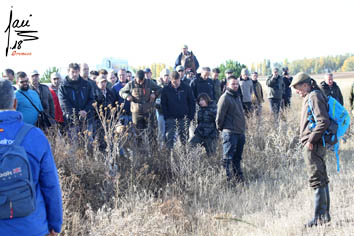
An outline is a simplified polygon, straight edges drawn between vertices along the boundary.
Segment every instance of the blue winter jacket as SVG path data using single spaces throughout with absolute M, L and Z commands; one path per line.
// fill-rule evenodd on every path
M 41 103 L 40 98 L 37 92 L 31 89 L 26 90 L 28 91 L 18 90 L 15 92 L 17 101 L 17 108 L 16 110 L 22 113 L 24 122 L 29 124 L 34 125 L 36 124 L 38 117 L 38 112 L 23 94 L 24 94 L 35 104 L 37 108 L 41 111 L 43 110 Z
M 130 108 L 130 101 L 125 100 L 119 95 L 119 91 L 124 87 L 122 83 L 119 80 L 112 88 L 112 90 L 117 98 L 118 98 L 118 104 L 120 105 L 124 103 L 123 110 L 125 111 L 121 114 L 124 115 L 131 115 Z
M 34 126 L 24 139 L 23 144 L 26 151 L 31 166 L 34 184 L 36 192 L 36 208 L 34 212 L 25 217 L 6 220 L 0 220 L 0 236 L 16 236 L 20 235 L 33 236 L 42 236 L 48 234 L 53 228 L 55 232 L 60 232 L 62 224 L 62 204 L 61 191 L 56 167 L 48 141 L 42 131 Z M 14 111 L 0 111 L 0 145 L 5 144 L 11 144 L 14 140 L 17 133 L 23 125 L 22 117 L 21 113 Z

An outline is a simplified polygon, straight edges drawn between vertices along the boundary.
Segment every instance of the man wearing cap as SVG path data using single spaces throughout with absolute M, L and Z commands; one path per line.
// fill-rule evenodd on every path
M 277 119 L 279 114 L 281 105 L 282 97 L 284 89 L 284 85 L 282 76 L 279 75 L 279 71 L 278 68 L 273 68 L 273 72 L 271 76 L 269 76 L 266 82 L 266 86 L 267 85 L 269 89 L 268 98 L 270 102 L 271 108 L 271 110 L 275 118 Z
M 106 147 L 106 143 L 104 139 L 104 135 L 105 135 L 104 131 L 103 126 L 105 123 L 108 127 L 108 124 L 104 122 L 102 124 L 101 120 L 111 120 L 111 111 L 110 109 L 114 107 L 117 100 L 115 95 L 111 90 L 107 88 L 107 80 L 104 76 L 100 75 L 96 78 L 96 82 L 98 89 L 97 93 L 95 97 L 95 101 L 97 102 L 97 107 L 98 111 L 96 111 L 95 116 L 95 123 L 94 127 L 98 132 L 97 136 L 99 141 L 99 146 L 100 150 L 104 150 Z M 103 115 L 100 118 L 99 115 Z
M 152 72 L 150 68 L 146 68 L 144 71 L 145 75 L 145 78 L 148 79 L 149 79 L 155 82 L 156 83 L 158 82 L 153 78 L 152 77 Z
M 249 72 L 247 68 L 243 68 L 241 71 L 240 82 L 240 87 L 242 94 L 242 99 L 243 107 L 245 111 L 245 114 L 248 115 L 252 112 L 252 96 L 254 92 L 253 89 L 253 84 L 252 80 L 249 77 Z
M 186 76 L 184 67 L 181 65 L 180 65 L 176 67 L 176 71 L 178 72 L 179 76 L 180 79 L 181 77 L 181 82 L 188 86 L 190 86 L 191 80 L 186 77 L 188 76 Z
M 291 85 L 303 99 L 303 104 L 301 113 L 300 130 L 300 140 L 303 147 L 303 154 L 309 178 L 309 186 L 315 190 L 315 209 L 314 218 L 305 226 L 310 227 L 329 222 L 331 218 L 329 213 L 330 205 L 330 200 L 328 184 L 329 182 L 326 165 L 324 158 L 326 153 L 326 149 L 323 145 L 322 140 L 322 136 L 330 124 L 330 121 L 328 113 L 328 106 L 326 97 L 320 89 L 315 81 L 307 74 L 300 72 L 295 77 Z M 312 123 L 316 123 L 315 127 L 312 127 Z M 311 102 L 311 107 L 309 107 L 309 102 Z M 314 122 L 309 122 L 311 118 Z M 313 114 L 312 118 L 309 113 Z
M 196 78 L 192 81 L 190 85 L 192 89 L 194 97 L 196 98 L 202 93 L 206 93 L 211 99 L 211 100 L 215 101 L 214 86 L 214 85 L 213 81 L 209 78 L 210 72 L 210 68 L 208 67 L 203 67 L 202 69 L 201 76 Z
M 289 108 L 291 103 L 291 99 L 292 93 L 291 88 L 290 86 L 293 79 L 294 78 L 290 76 L 289 73 L 288 67 L 284 67 L 283 70 L 283 78 L 284 88 L 282 101 L 281 106 L 282 104 L 282 108 Z
M 187 45 L 183 45 L 182 51 L 177 58 L 174 68 L 175 68 L 176 70 L 177 66 L 181 65 L 186 69 L 192 69 L 193 73 L 196 74 L 196 72 L 199 67 L 199 63 L 192 51 L 188 51 L 188 47 Z
M 159 96 L 161 89 L 154 81 L 150 79 L 146 79 L 144 71 L 140 70 L 136 74 L 135 80 L 129 82 L 119 91 L 119 95 L 124 99 L 131 102 L 131 106 L 132 118 L 133 123 L 137 129 L 146 129 L 153 116 L 152 115 L 153 105 L 157 96 Z
M 51 84 L 49 87 L 49 89 L 52 95 L 54 104 L 55 114 L 55 121 L 60 124 L 62 125 L 64 121 L 63 117 L 63 113 L 60 105 L 58 95 L 58 91 L 61 81 L 61 77 L 59 73 L 57 72 L 52 72 L 50 78 L 51 76 Z
M 55 115 L 55 111 L 53 98 L 51 93 L 47 85 L 41 84 L 39 81 L 39 74 L 37 70 L 34 70 L 30 75 L 30 89 L 34 90 L 39 94 L 43 110 L 49 117 L 50 118 L 54 121 Z
M 320 83 L 320 86 L 322 90 L 325 94 L 327 96 L 331 96 L 337 100 L 342 106 L 343 104 L 343 97 L 340 89 L 336 82 L 333 81 L 333 74 L 331 73 L 327 73 L 326 75 L 325 73 L 324 79 L 325 80 Z

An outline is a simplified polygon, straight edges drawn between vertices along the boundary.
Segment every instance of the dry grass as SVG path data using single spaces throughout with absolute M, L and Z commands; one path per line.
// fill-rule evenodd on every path
M 147 149 L 148 139 L 142 139 L 145 149 L 137 150 L 131 145 L 132 151 L 124 157 L 117 157 L 117 144 L 121 136 L 107 137 L 107 141 L 112 139 L 111 148 L 105 155 L 94 149 L 91 153 L 84 149 L 75 149 L 69 139 L 54 135 L 50 136 L 60 176 L 64 202 L 64 223 L 62 235 L 193 235 L 349 235 L 354 235 L 354 208 L 350 201 L 354 198 L 354 158 L 353 154 L 354 144 L 354 129 L 350 130 L 351 138 L 341 146 L 341 172 L 337 174 L 335 155 L 327 154 L 327 165 L 330 178 L 331 204 L 332 221 L 330 225 L 309 229 L 303 228 L 303 224 L 313 216 L 313 191 L 308 187 L 304 163 L 299 145 L 294 138 L 298 127 L 301 100 L 294 94 L 292 110 L 285 113 L 279 125 L 274 125 L 269 116 L 267 103 L 262 121 L 249 120 L 243 159 L 243 166 L 247 184 L 229 187 L 221 164 L 222 152 L 220 143 L 216 157 L 208 158 L 201 147 L 194 148 L 177 145 L 172 153 L 153 147 Z M 348 98 L 349 85 L 353 80 L 339 80 L 339 84 L 344 92 L 344 97 Z M 137 142 L 135 137 L 131 137 L 131 143 Z

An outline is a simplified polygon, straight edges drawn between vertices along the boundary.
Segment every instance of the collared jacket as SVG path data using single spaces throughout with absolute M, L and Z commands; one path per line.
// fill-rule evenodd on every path
M 216 138 L 217 136 L 216 122 L 214 121 L 216 120 L 217 108 L 215 102 L 211 102 L 207 105 L 209 106 L 203 107 L 199 106 L 199 108 L 197 114 L 197 128 L 196 126 L 195 134 L 200 136 L 204 138 Z
M 275 77 L 272 75 L 270 76 L 269 76 L 266 82 L 266 84 L 269 88 L 268 98 L 282 99 L 284 88 L 284 84 L 282 76 L 278 75 L 279 76 Z
M 244 79 L 241 76 L 240 81 L 240 88 L 242 92 L 243 97 L 242 98 L 242 102 L 251 102 L 252 100 L 252 96 L 254 92 L 253 91 L 253 83 L 251 79 L 250 78 Z
M 170 81 L 169 85 L 165 86 L 162 90 L 161 97 L 161 102 L 162 112 L 164 116 L 165 120 L 170 119 L 183 119 L 186 115 L 191 121 L 194 117 L 195 113 L 195 100 L 192 92 L 190 87 L 181 82 L 179 87 L 176 89 L 172 86 Z
M 127 100 L 122 98 L 119 94 L 120 90 L 124 87 L 122 82 L 118 81 L 112 88 L 112 90 L 115 95 L 117 99 L 121 114 L 122 115 L 131 115 L 130 106 L 131 106 L 131 102 Z
M 337 100 L 342 106 L 343 104 L 343 97 L 340 89 L 338 85 L 334 81 L 332 87 L 331 87 L 324 81 L 322 81 L 320 84 L 321 91 L 322 90 L 325 94 L 327 96 L 331 96 Z
M 56 232 L 60 232 L 63 220 L 61 191 L 56 167 L 48 141 L 44 134 L 39 128 L 33 127 L 24 139 L 22 144 L 26 151 L 29 162 L 31 167 L 36 196 L 36 210 L 26 217 L 17 218 L 6 220 L 0 220 L 0 235 L 5 236 L 19 236 L 17 235 L 40 236 L 47 235 L 52 228 Z M 0 126 L 3 130 L 0 134 L 0 145 L 5 144 L 11 144 L 14 140 L 17 133 L 23 125 L 22 116 L 19 112 L 13 111 L 0 111 Z
M 46 85 L 39 83 L 38 88 L 38 90 L 36 89 L 32 86 L 30 86 L 31 89 L 37 92 L 38 92 L 41 102 L 43 109 L 43 111 L 53 119 L 55 118 L 55 110 L 53 98 L 51 93 L 47 85 Z
M 262 86 L 258 80 L 254 80 L 252 81 L 253 85 L 254 92 L 252 96 L 252 103 L 258 105 L 264 102 L 264 99 Z
M 319 91 L 313 91 L 306 95 L 303 101 L 302 109 L 301 113 L 300 130 L 300 139 L 302 144 L 304 145 L 308 142 L 314 144 L 322 142 L 321 138 L 326 129 L 329 127 L 330 123 L 328 112 L 328 106 L 327 101 L 323 93 Z M 315 128 L 310 131 L 310 122 L 308 118 L 311 114 L 308 109 L 309 103 L 308 105 L 309 98 L 313 108 L 313 113 L 317 120 Z
M 231 90 L 227 89 L 220 98 L 218 102 L 217 107 L 216 125 L 218 130 L 239 134 L 245 134 L 246 123 L 242 104 L 240 94 L 239 92 L 229 91 Z
M 191 67 L 194 73 L 195 74 L 199 67 L 199 63 L 196 57 L 193 53 L 194 52 L 188 52 L 187 55 L 188 56 L 190 55 L 192 57 L 193 61 L 192 66 L 186 65 L 189 63 L 184 62 L 183 64 L 183 57 L 185 57 L 182 52 L 178 55 L 178 56 L 175 63 L 174 69 L 176 69 L 177 66 L 181 65 L 185 67 L 186 69 Z
M 58 93 L 59 100 L 61 107 L 63 111 L 64 119 L 70 121 L 73 114 L 73 110 L 75 110 L 75 115 L 78 116 L 79 111 L 83 110 L 87 112 L 87 119 L 92 118 L 94 113 L 93 107 L 92 105 L 94 101 L 93 93 L 92 91 L 92 87 L 89 82 L 85 80 L 80 77 L 76 81 L 70 80 L 67 76 L 61 85 L 60 85 Z
M 135 82 L 137 81 L 131 81 L 126 84 L 121 90 L 120 88 L 119 94 L 123 99 L 127 99 L 128 96 L 132 96 L 133 100 L 131 102 L 130 109 L 132 113 L 135 113 L 144 114 L 151 111 L 152 108 L 154 103 L 152 102 L 150 97 L 153 93 L 157 98 L 162 90 L 163 89 L 159 86 L 153 81 L 149 79 L 144 79 L 144 82 L 141 84 Z
M 290 86 L 293 79 L 293 77 L 290 77 L 288 78 L 284 76 L 283 79 L 284 86 L 283 97 L 284 99 L 288 99 L 291 98 L 292 94 L 292 91 Z
M 208 94 L 211 99 L 212 100 L 214 101 L 215 100 L 214 87 L 214 82 L 210 78 L 204 79 L 200 77 L 196 77 L 191 83 L 190 86 L 193 92 L 194 97 L 197 98 L 198 98 L 199 94 L 204 93 Z
M 59 99 L 55 91 L 56 90 L 54 90 L 50 87 L 49 89 L 52 95 L 54 103 L 55 113 L 55 121 L 59 123 L 63 123 L 64 121 L 63 117 L 63 113 L 59 102 Z
M 17 107 L 16 110 L 22 113 L 24 122 L 33 125 L 35 125 L 37 121 L 39 113 L 37 111 L 30 102 L 23 94 L 24 94 L 32 101 L 39 111 L 43 111 L 42 105 L 40 99 L 40 98 L 37 92 L 31 89 L 26 90 L 28 91 L 18 90 L 16 90 Z

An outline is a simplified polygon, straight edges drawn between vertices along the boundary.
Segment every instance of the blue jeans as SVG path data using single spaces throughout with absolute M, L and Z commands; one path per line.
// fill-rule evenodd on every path
M 158 125 L 158 140 L 161 145 L 164 142 L 165 138 L 165 121 L 164 117 L 162 113 L 160 113 L 158 112 L 160 111 L 156 110 L 157 121 Z
M 190 121 L 185 119 L 170 119 L 172 118 L 165 120 L 166 138 L 167 142 L 166 142 L 168 149 L 172 149 L 177 138 L 176 132 L 178 132 L 178 135 L 182 143 L 182 144 L 186 144 L 186 143 L 188 139 L 188 130 Z
M 223 145 L 223 163 L 226 173 L 228 181 L 230 181 L 233 177 L 238 181 L 242 182 L 244 180 L 243 173 L 241 169 L 241 164 L 243 149 L 245 142 L 245 135 L 243 134 L 239 134 L 222 131 Z M 231 168 L 232 165 L 232 170 Z
M 281 105 L 281 99 L 273 98 L 269 98 L 271 109 L 272 112 L 275 118 L 277 119 L 278 117 Z

